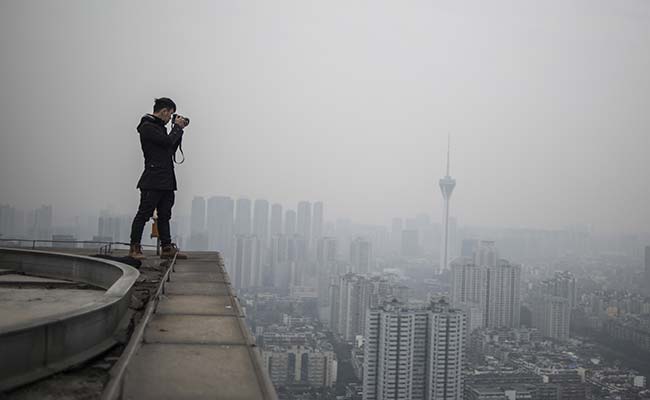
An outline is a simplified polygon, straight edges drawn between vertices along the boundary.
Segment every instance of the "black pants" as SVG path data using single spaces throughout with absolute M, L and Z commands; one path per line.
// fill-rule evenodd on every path
M 133 220 L 131 232 L 131 244 L 140 244 L 145 224 L 152 217 L 154 210 L 157 210 L 159 238 L 162 245 L 167 245 L 171 243 L 171 238 L 169 221 L 171 217 L 171 213 L 175 198 L 175 191 L 157 190 L 141 190 L 140 203 L 137 213 Z

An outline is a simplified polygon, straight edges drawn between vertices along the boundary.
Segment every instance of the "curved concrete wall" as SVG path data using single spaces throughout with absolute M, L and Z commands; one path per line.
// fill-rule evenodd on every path
M 21 324 L 0 328 L 0 392 L 7 390 L 43 377 L 84 361 L 106 350 L 115 344 L 114 336 L 118 326 L 127 313 L 133 286 L 139 275 L 137 270 L 125 264 L 102 259 L 42 251 L 0 248 L 0 268 L 10 269 L 32 275 L 81 282 L 107 289 L 101 299 L 71 312 L 34 319 Z

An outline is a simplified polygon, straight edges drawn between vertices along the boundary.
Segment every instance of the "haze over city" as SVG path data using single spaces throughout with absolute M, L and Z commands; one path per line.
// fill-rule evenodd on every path
M 240 2 L 131 2 L 41 1 L 4 1 L 0 7 L 0 70 L 2 138 L 0 149 L 0 202 L 28 208 L 52 203 L 57 220 L 108 207 L 125 214 L 134 211 L 139 197 L 135 185 L 142 170 L 141 151 L 135 127 L 157 96 L 169 96 L 177 102 L 180 113 L 192 117 L 182 144 L 188 161 L 178 167 L 177 213 L 188 214 L 192 196 L 228 195 L 271 199 L 293 208 L 299 200 L 324 201 L 327 219 L 349 218 L 362 223 L 388 224 L 391 217 L 428 213 L 435 222 L 441 219 L 442 200 L 437 182 L 444 174 L 447 136 L 451 135 L 451 174 L 457 181 L 451 211 L 461 224 L 556 229 L 574 225 L 589 226 L 600 232 L 647 232 L 650 223 L 649 140 L 650 68 L 650 4 L 644 1 L 474 1 Z

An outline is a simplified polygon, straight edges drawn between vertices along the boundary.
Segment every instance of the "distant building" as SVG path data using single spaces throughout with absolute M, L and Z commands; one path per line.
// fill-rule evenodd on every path
M 362 274 L 371 273 L 373 269 L 373 263 L 372 246 L 371 242 L 363 238 L 357 237 L 350 243 L 350 260 L 352 272 Z
M 295 210 L 286 210 L 285 214 L 284 229 L 284 234 L 288 236 L 294 236 L 297 232 L 297 216 Z
M 297 231 L 296 233 L 304 238 L 307 246 L 308 251 L 311 247 L 312 213 L 312 206 L 310 202 L 304 201 L 298 202 L 297 213 Z
M 570 272 L 557 272 L 554 277 L 541 282 L 538 289 L 538 293 L 533 297 L 532 312 L 532 319 L 533 325 L 539 329 L 543 336 L 563 341 L 568 340 L 569 336 L 571 310 L 577 305 L 576 280 Z
M 364 357 L 365 363 L 363 385 L 363 400 L 422 399 L 438 399 L 461 400 L 463 395 L 463 365 L 465 356 L 466 325 L 464 313 L 452 309 L 445 303 L 436 303 L 425 309 L 412 309 L 396 301 L 368 312 L 364 349 Z
M 96 236 L 106 238 L 110 238 L 109 242 L 110 241 L 123 241 L 127 239 L 122 237 L 120 234 L 121 230 L 121 218 L 117 217 L 109 216 L 102 216 L 98 218 L 98 227 Z
M 34 210 L 28 217 L 27 226 L 27 234 L 29 239 L 50 240 L 53 232 L 52 228 L 53 220 L 53 210 L 51 205 L 44 205 L 39 208 Z
M 283 220 L 283 208 L 281 204 L 275 204 L 271 205 L 270 228 L 270 236 L 278 235 L 283 233 L 283 228 L 282 224 Z
M 401 255 L 405 257 L 416 257 L 420 254 L 419 243 L 419 230 L 401 230 Z
M 646 287 L 647 287 L 649 292 L 650 292 L 650 246 L 646 246 L 645 249 L 645 267 Z
M 235 218 L 234 225 L 235 234 L 240 235 L 250 235 L 252 231 L 251 212 L 251 203 L 250 199 L 244 198 L 239 198 L 236 202 Z
M 533 307 L 533 326 L 539 329 L 542 335 L 546 337 L 564 341 L 568 340 L 569 336 L 570 320 L 570 309 L 568 300 L 562 297 L 549 295 L 546 294 L 536 298 Z
M 475 239 L 465 239 L 462 241 L 461 248 L 461 257 L 473 257 L 474 252 L 478 249 L 479 240 Z
M 215 196 L 208 199 L 207 206 L 207 224 L 209 248 L 220 252 L 229 259 L 231 258 L 234 229 L 234 202 L 230 197 L 222 196 Z
M 0 205 L 0 237 L 5 238 L 10 238 L 11 236 L 16 234 L 16 211 L 14 207 L 7 205 Z
M 229 271 L 232 284 L 236 289 L 243 289 L 260 286 L 262 282 L 262 275 L 260 259 L 260 244 L 255 236 L 247 235 L 237 235 L 234 240 L 233 259 Z
M 450 264 L 452 274 L 451 303 L 454 307 L 461 308 L 469 313 L 470 328 L 474 329 L 481 313 L 484 321 L 482 326 L 494 328 L 519 328 L 520 320 L 521 296 L 520 292 L 521 278 L 521 269 L 519 265 L 514 265 L 503 259 L 498 259 L 497 252 L 494 242 L 482 241 L 474 253 L 473 259 L 466 257 L 457 258 Z
M 337 370 L 337 362 L 335 353 L 330 350 L 325 350 L 313 348 L 308 346 L 293 345 L 291 346 L 271 346 L 262 350 L 262 356 L 265 370 L 268 372 L 272 382 L 277 386 L 287 386 L 299 384 L 303 385 L 307 385 L 314 388 L 327 387 L 332 387 L 336 384 Z
M 268 245 L 269 219 L 269 204 L 267 200 L 257 199 L 254 204 L 253 223 L 253 233 L 258 239 L 262 248 L 265 249 Z
M 519 265 L 511 264 L 507 260 L 499 259 L 496 266 L 487 268 L 487 282 L 488 286 L 487 293 L 487 315 L 486 326 L 492 328 L 515 328 L 519 327 L 520 321 L 521 295 L 520 296 L 521 274 L 521 269 Z
M 311 239 L 312 243 L 316 243 L 319 239 L 323 237 L 323 221 L 324 207 L 322 202 L 317 202 L 313 204 L 312 226 Z
M 205 199 L 200 196 L 195 196 L 192 201 L 191 211 L 190 232 L 193 233 L 201 233 L 205 231 L 206 211 Z

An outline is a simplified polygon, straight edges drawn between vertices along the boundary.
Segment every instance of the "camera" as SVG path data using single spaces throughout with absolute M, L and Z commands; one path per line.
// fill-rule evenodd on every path
M 189 125 L 190 121 L 191 120 L 187 117 L 182 116 L 175 114 L 173 114 L 172 119 L 172 124 L 176 124 L 175 123 L 177 117 L 181 117 L 185 119 L 186 121 L 186 126 Z

